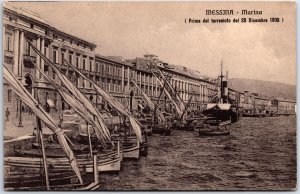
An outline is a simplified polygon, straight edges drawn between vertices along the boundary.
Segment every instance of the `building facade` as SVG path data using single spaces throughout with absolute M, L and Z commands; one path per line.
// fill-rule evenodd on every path
M 85 82 L 80 79 L 76 79 L 74 74 L 64 63 L 64 59 L 80 68 L 84 71 L 91 71 L 95 69 L 95 51 L 96 45 L 74 36 L 65 33 L 51 26 L 38 15 L 29 11 L 15 8 L 4 3 L 3 16 L 3 32 L 4 64 L 24 85 L 29 92 L 39 99 L 40 103 L 46 107 L 48 99 L 52 99 L 55 105 L 54 109 L 59 110 L 68 108 L 66 103 L 57 94 L 35 67 L 37 66 L 49 76 L 57 81 L 59 81 L 53 70 L 34 51 L 30 46 L 29 42 L 35 46 L 42 53 L 54 63 L 61 66 L 66 75 L 75 81 L 78 87 L 85 88 Z M 17 98 L 6 84 L 4 79 L 4 104 L 5 108 L 9 108 L 12 114 L 21 110 L 26 111 L 26 106 L 21 105 Z
M 168 80 L 183 102 L 186 104 L 190 101 L 190 105 L 193 109 L 197 110 L 204 109 L 205 105 L 209 102 L 212 97 L 217 89 L 215 80 L 210 79 L 201 75 L 185 67 L 173 65 L 162 61 L 155 55 L 150 55 L 146 54 L 143 58 L 138 57 L 134 59 L 127 59 L 126 61 L 133 64 L 135 71 L 133 78 L 142 90 L 155 102 L 157 101 L 161 91 L 162 86 L 157 80 L 157 79 L 151 72 L 148 66 L 155 62 L 158 67 Z M 171 103 L 164 94 L 161 99 L 164 109 L 170 109 Z M 132 88 L 135 92 L 138 99 L 137 103 L 142 102 L 140 95 L 137 89 Z
M 196 110 L 203 110 L 207 103 L 211 102 L 211 99 L 217 95 L 219 88 L 217 81 L 203 75 L 196 71 L 191 70 L 183 66 L 173 65 L 163 61 L 154 55 L 146 55 L 142 57 L 137 57 L 133 59 L 126 59 L 116 56 L 103 56 L 95 53 L 96 45 L 83 39 L 64 32 L 52 26 L 44 20 L 37 14 L 23 9 L 19 9 L 4 3 L 3 14 L 3 50 L 4 66 L 8 68 L 23 84 L 30 93 L 34 95 L 45 108 L 48 112 L 57 113 L 69 109 L 68 105 L 45 79 L 35 67 L 36 65 L 49 76 L 59 82 L 58 77 L 52 69 L 30 46 L 29 42 L 62 70 L 64 74 L 68 76 L 79 89 L 84 92 L 97 108 L 101 110 L 111 108 L 101 96 L 97 95 L 91 84 L 77 75 L 66 63 L 65 61 L 77 67 L 87 76 L 112 95 L 128 108 L 131 100 L 133 110 L 138 110 L 140 104 L 143 105 L 143 101 L 140 93 L 130 81 L 134 80 L 147 95 L 156 103 L 161 92 L 161 86 L 156 78 L 151 72 L 147 65 L 154 60 L 160 69 L 169 79 L 169 81 L 184 103 L 188 103 L 191 98 L 190 105 Z M 18 114 L 29 111 L 25 105 L 18 99 L 4 80 L 4 109 L 8 108 L 12 114 Z M 239 102 L 241 106 L 250 106 L 254 104 L 253 95 L 232 90 L 229 90 L 229 96 L 234 96 Z M 166 96 L 162 96 L 161 101 L 162 104 L 161 109 L 170 110 L 172 105 Z M 293 107 L 286 102 L 277 102 L 283 107 Z

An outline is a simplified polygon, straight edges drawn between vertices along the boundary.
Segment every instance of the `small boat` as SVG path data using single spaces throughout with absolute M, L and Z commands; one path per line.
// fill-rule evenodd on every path
M 48 151 L 47 156 L 52 157 L 59 157 L 59 156 L 60 153 L 64 154 L 61 151 L 61 147 L 56 143 L 45 143 L 45 150 L 51 150 L 51 152 L 49 152 Z M 73 144 L 72 148 L 73 152 L 77 155 L 84 153 L 88 153 L 89 151 L 89 146 L 87 145 L 82 145 L 84 144 L 79 145 L 77 144 Z M 40 148 L 39 144 L 37 143 L 32 143 L 33 152 Z M 28 150 L 21 150 L 24 151 L 30 151 Z M 16 152 L 16 149 L 15 150 Z M 18 153 L 18 150 L 17 151 Z M 52 155 L 54 156 L 51 156 Z
M 8 188 L 10 187 L 14 188 L 25 187 L 36 187 L 40 185 L 44 185 L 45 184 L 45 180 L 41 178 L 41 174 L 36 173 L 20 172 L 9 172 L 9 171 L 5 174 L 4 183 L 4 188 Z M 79 181 L 77 177 L 74 172 L 61 172 L 57 173 L 50 173 L 49 176 L 49 181 L 50 185 L 62 185 L 79 183 Z M 80 175 L 85 175 L 82 171 Z
M 140 157 L 140 143 L 138 142 L 134 143 L 123 143 L 123 153 L 124 159 L 139 159 Z
M 22 157 L 41 157 L 42 155 L 41 151 L 38 149 L 32 149 L 28 150 L 20 149 L 13 149 L 15 156 Z M 58 150 L 45 149 L 46 154 L 48 158 L 62 158 L 65 156 L 63 152 L 58 149 Z M 102 153 L 99 153 L 100 157 L 106 157 L 113 156 L 118 154 L 117 151 L 114 150 L 110 150 Z M 77 155 L 75 151 L 76 157 L 78 156 L 81 157 L 88 157 L 89 155 L 89 151 L 88 149 L 86 150 L 81 150 Z
M 142 125 L 142 129 L 146 134 L 147 136 L 151 136 L 153 132 L 153 127 L 151 125 L 152 120 L 151 117 L 145 117 L 147 118 L 143 118 L 139 119 L 139 121 Z
M 6 191 L 41 191 L 47 189 L 45 185 L 45 180 L 41 178 L 42 176 L 41 171 L 37 172 L 33 172 L 29 171 L 27 167 L 23 168 L 18 167 L 14 167 L 18 169 L 16 173 L 16 171 L 10 171 L 11 166 L 5 165 L 4 182 L 4 187 Z M 64 190 L 66 191 L 70 190 L 87 191 L 93 191 L 98 189 L 100 185 L 99 184 L 99 176 L 97 168 L 97 157 L 95 154 L 93 157 L 93 174 L 94 182 L 90 183 L 85 183 L 81 184 L 78 178 L 74 172 L 58 172 L 54 173 L 49 171 L 48 177 L 49 189 L 54 190 L 60 191 Z M 81 172 L 81 175 L 86 179 L 91 180 L 90 175 L 91 177 L 92 173 Z
M 170 136 L 172 132 L 172 130 L 173 130 L 171 126 L 170 127 L 161 125 L 153 125 L 152 128 L 153 133 L 162 134 L 160 135 Z
M 231 104 L 226 104 L 221 103 L 217 104 L 208 104 L 206 110 L 202 111 L 206 116 L 204 120 L 203 119 L 203 123 L 199 129 L 199 136 L 215 136 L 230 135 L 230 131 L 229 129 L 231 125 L 232 121 L 231 119 L 232 113 L 231 108 L 230 110 Z
M 13 168 L 18 167 L 26 167 L 33 171 L 39 171 L 42 161 L 41 154 L 38 149 L 34 150 L 17 150 L 16 148 L 15 153 L 22 157 L 12 156 L 8 156 L 4 158 L 4 164 L 8 166 Z M 121 168 L 122 153 L 120 148 L 120 144 L 118 144 L 117 150 L 113 150 L 105 152 L 97 153 L 97 166 L 99 172 L 119 172 Z M 47 157 L 47 164 L 49 168 L 49 171 L 55 172 L 59 172 L 72 171 L 72 167 L 69 164 L 69 160 L 64 156 L 62 152 L 58 152 L 58 150 L 54 151 L 54 153 L 51 153 L 51 148 L 44 152 L 46 153 Z M 82 171 L 87 172 L 92 172 L 93 168 L 93 162 L 91 159 L 89 154 L 79 154 L 81 155 L 76 155 L 78 166 Z M 48 157 L 47 152 L 49 155 Z
M 58 173 L 56 178 L 52 175 L 50 174 L 49 178 L 50 186 L 50 190 L 55 191 L 68 191 L 72 190 L 85 191 L 94 191 L 98 189 L 100 185 L 98 181 L 97 181 L 90 183 L 81 184 L 78 182 L 78 178 L 75 177 L 75 175 L 70 175 L 70 177 L 64 177 L 66 176 L 62 173 Z M 15 180 L 4 178 L 4 190 L 7 191 L 41 191 L 46 190 L 45 183 L 42 179 L 41 181 L 41 175 L 35 174 L 37 175 L 29 177 L 31 176 L 24 177 L 26 176 L 20 176 L 19 179 Z M 26 180 L 28 181 L 24 181 L 24 178 L 28 179 Z M 33 182 L 31 179 L 34 178 Z
M 12 156 L 10 157 L 5 157 L 4 160 L 4 164 L 12 168 L 19 167 L 27 168 L 28 171 L 40 171 L 42 160 L 41 158 L 23 157 L 16 157 Z M 97 154 L 98 160 L 97 167 L 99 172 L 119 172 L 121 168 L 121 160 L 119 155 L 115 155 L 105 158 L 101 158 L 101 156 Z M 65 158 L 47 158 L 47 163 L 49 170 L 49 172 L 63 172 L 72 171 L 72 169 L 69 164 L 69 161 Z M 93 161 L 87 156 L 77 156 L 77 160 L 79 169 L 83 171 L 90 172 L 94 171 L 93 170 Z

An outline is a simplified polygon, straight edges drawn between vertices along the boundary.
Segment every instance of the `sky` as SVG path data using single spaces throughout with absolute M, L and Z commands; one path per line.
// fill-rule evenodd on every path
M 191 69 L 196 70 L 205 75 L 216 78 L 220 73 L 220 64 L 223 60 L 224 71 L 228 70 L 230 78 L 243 78 L 274 81 L 296 85 L 296 7 L 294 3 L 284 2 L 252 3 L 242 2 L 238 3 L 234 2 L 227 3 L 223 2 L 154 2 L 68 2 L 10 2 L 11 5 L 24 8 L 37 13 L 44 19 L 55 27 L 67 33 L 80 37 L 97 45 L 96 53 L 108 56 L 121 56 L 125 59 L 129 58 L 142 57 L 146 52 L 158 55 L 160 59 L 172 64 L 185 66 Z M 185 19 L 191 18 L 196 19 L 203 19 L 242 18 L 262 18 L 279 17 L 285 21 L 278 23 L 235 23 L 220 24 L 207 23 L 185 23 Z M 206 16 L 204 11 L 210 9 L 234 9 L 235 16 Z M 237 13 L 244 9 L 262 11 L 262 15 L 243 16 Z

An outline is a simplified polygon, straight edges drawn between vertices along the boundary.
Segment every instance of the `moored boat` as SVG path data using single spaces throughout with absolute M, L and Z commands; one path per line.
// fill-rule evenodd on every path
M 5 175 L 4 182 L 4 186 L 6 189 L 11 187 L 17 189 L 15 188 L 24 187 L 37 187 L 40 185 L 45 185 L 45 180 L 41 178 L 41 174 L 36 173 L 22 172 L 14 172 L 6 171 L 4 177 Z M 59 172 L 57 173 L 50 173 L 49 176 L 49 181 L 50 185 L 58 185 L 75 184 L 80 182 L 74 172 Z M 5 166 L 5 170 L 6 169 L 10 168 L 7 166 Z M 80 175 L 85 175 L 82 171 Z
M 13 168 L 16 167 L 20 167 L 27 168 L 28 171 L 40 171 L 42 160 L 41 158 L 23 157 L 19 157 L 11 156 L 9 157 L 5 157 L 4 160 L 4 164 L 8 166 Z M 102 159 L 101 155 L 97 155 L 98 162 L 97 163 L 97 167 L 99 172 L 119 172 L 121 168 L 121 156 L 119 155 L 112 155 L 108 157 L 103 157 Z M 49 172 L 64 172 L 71 171 L 72 169 L 69 164 L 69 163 L 68 159 L 64 158 L 47 158 L 47 163 L 49 170 Z M 77 160 L 78 166 L 81 171 L 90 172 L 94 171 L 93 170 L 93 161 L 86 155 L 82 156 L 77 156 Z

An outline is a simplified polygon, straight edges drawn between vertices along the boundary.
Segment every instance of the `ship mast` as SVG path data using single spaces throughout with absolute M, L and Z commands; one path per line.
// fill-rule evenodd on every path
M 219 103 L 223 103 L 224 92 L 223 81 L 223 76 L 224 78 L 223 71 L 223 58 L 221 61 L 221 77 L 220 75 L 221 81 L 221 96 L 219 102 Z

